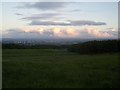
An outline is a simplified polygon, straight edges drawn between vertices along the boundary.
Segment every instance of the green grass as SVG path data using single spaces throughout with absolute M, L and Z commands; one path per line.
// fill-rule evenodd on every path
M 81 55 L 68 52 L 67 51 L 47 49 L 46 50 L 36 49 L 4 49 L 3 52 L 3 88 L 103 88 L 107 87 L 112 88 L 117 88 L 118 86 L 118 77 L 119 73 L 118 72 L 119 68 L 118 59 L 118 54 L 106 54 L 86 55 Z

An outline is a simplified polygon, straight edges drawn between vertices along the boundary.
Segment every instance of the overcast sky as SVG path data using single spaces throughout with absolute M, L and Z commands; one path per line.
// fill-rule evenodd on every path
M 118 36 L 118 28 L 118 3 L 116 2 L 83 2 L 70 2 L 30 2 L 3 2 L 2 5 L 2 18 L 2 25 L 0 21 L 0 23 L 3 27 L 2 29 L 2 33 L 3 37 L 8 38 L 56 38 L 78 38 L 82 39 L 89 38 L 117 38 Z

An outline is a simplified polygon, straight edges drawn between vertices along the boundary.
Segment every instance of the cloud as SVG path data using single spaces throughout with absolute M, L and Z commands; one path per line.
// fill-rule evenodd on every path
M 37 2 L 33 3 L 27 3 L 22 6 L 19 6 L 19 8 L 33 8 L 41 10 L 54 10 L 59 8 L 63 8 L 66 4 L 63 2 Z
M 56 27 L 51 30 L 53 32 L 54 36 L 59 37 L 76 37 L 80 36 L 80 32 L 77 30 L 73 28 L 69 28 L 71 27 L 65 29 L 57 28 Z
M 53 27 L 55 28 L 47 29 L 40 28 L 34 29 L 25 29 L 21 30 L 22 32 L 27 33 L 34 33 L 32 34 L 37 33 L 40 35 L 45 36 L 61 37 L 63 38 L 64 37 L 75 37 L 81 34 L 78 33 L 80 32 L 72 28 L 67 28 L 65 29 L 57 27 Z
M 69 21 L 71 20 L 67 21 L 68 20 L 64 21 L 41 21 L 36 20 L 32 21 L 29 25 L 53 25 L 66 26 L 81 26 L 86 25 L 91 26 L 91 25 L 95 26 L 106 25 L 106 23 L 105 22 L 101 22 L 89 21 L 82 20 L 78 20 L 74 21 L 76 20 L 72 21 L 73 20 Z
M 33 21 L 28 25 L 56 25 L 65 26 L 69 26 L 70 24 L 65 22 L 65 21 L 58 22 L 54 21 Z
M 18 13 L 14 13 L 16 14 L 14 15 L 23 16 L 23 14 Z
M 106 23 L 104 22 L 97 22 L 93 21 L 81 20 L 76 21 L 78 20 L 74 21 L 71 21 L 71 24 L 75 26 L 80 25 L 94 25 L 96 26 L 99 25 L 97 26 L 102 25 L 106 25 Z
M 117 29 L 115 28 L 107 28 L 108 30 L 113 31 L 117 31 Z
M 107 31 L 102 31 L 105 32 L 106 32 L 113 35 L 114 36 L 118 36 L 119 34 L 118 30 L 119 31 L 117 28 L 107 28 Z
M 41 14 L 35 14 L 29 17 L 25 17 L 21 19 L 28 20 L 33 20 L 44 19 L 48 19 L 59 15 L 61 14 L 55 13 L 45 13 Z
M 97 28 L 93 28 L 89 27 L 81 29 L 77 29 L 73 27 L 67 27 L 63 28 L 59 27 L 53 27 L 48 29 L 40 27 L 41 28 L 30 28 L 14 29 L 6 30 L 7 33 L 5 34 L 3 34 L 3 36 L 17 38 L 22 38 L 20 37 L 25 38 L 79 38 L 83 39 L 88 38 L 86 39 L 90 38 L 88 39 L 93 38 L 116 38 L 119 36 L 117 35 L 113 34 L 118 32 L 116 31 L 114 31 L 114 33 L 111 31 L 103 31 Z
M 104 38 L 110 37 L 114 36 L 113 35 L 107 32 L 103 32 L 98 30 L 99 29 L 91 28 L 87 28 L 86 31 L 87 29 L 87 33 L 99 38 L 100 37 L 101 38 L 105 37 Z
M 14 29 L 10 29 L 6 31 L 6 35 L 4 32 L 3 37 L 7 37 L 20 38 L 75 38 L 79 35 L 80 35 L 79 31 L 76 30 L 72 28 L 68 28 L 64 29 L 57 27 L 55 27 L 50 29 L 40 28 L 32 29 L 28 28 L 18 29 L 19 28 Z

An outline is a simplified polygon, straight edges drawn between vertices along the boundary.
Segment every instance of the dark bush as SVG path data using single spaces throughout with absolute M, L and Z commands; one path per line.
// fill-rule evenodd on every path
M 86 54 L 98 53 L 102 53 L 111 52 L 109 53 L 115 52 L 119 52 L 120 50 L 119 48 L 120 44 L 120 40 L 106 40 L 102 41 L 91 41 L 80 44 L 76 44 L 69 46 L 68 51 L 72 52 L 76 52 L 81 54 L 85 54 L 88 53 Z

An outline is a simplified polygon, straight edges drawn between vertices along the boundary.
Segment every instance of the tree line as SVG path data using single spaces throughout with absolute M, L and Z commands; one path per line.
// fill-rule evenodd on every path
M 33 45 L 19 44 L 14 44 L 10 43 L 12 44 L 2 44 L 2 49 L 63 49 L 67 47 L 67 45 L 41 45 L 39 44 Z
M 116 52 L 120 52 L 120 40 L 97 40 L 93 41 L 90 41 L 82 43 L 75 44 L 69 45 L 38 45 L 40 44 L 36 45 L 32 45 L 18 44 L 2 44 L 2 49 L 66 49 L 70 52 L 73 52 L 82 54 L 86 54 L 99 53 L 106 53 L 110 52 L 108 53 Z

